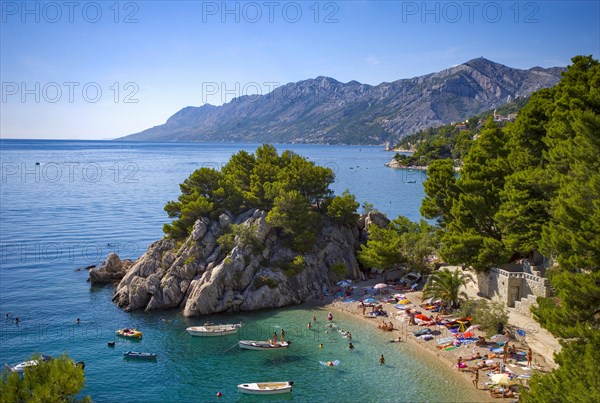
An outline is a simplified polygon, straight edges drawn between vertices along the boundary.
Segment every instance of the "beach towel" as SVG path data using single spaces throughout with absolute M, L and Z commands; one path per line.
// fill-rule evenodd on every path
M 454 339 L 453 337 L 444 337 L 446 338 L 442 338 L 438 340 L 437 339 L 437 344 L 442 344 L 451 343 L 455 340 Z

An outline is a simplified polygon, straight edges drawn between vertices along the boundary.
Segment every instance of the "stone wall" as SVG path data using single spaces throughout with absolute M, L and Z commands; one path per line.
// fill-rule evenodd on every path
M 509 271 L 497 268 L 493 268 L 486 272 L 477 274 L 477 281 L 480 295 L 490 299 L 505 303 L 508 307 L 514 307 L 516 302 L 530 295 L 546 297 L 550 295 L 548 280 L 530 273 Z

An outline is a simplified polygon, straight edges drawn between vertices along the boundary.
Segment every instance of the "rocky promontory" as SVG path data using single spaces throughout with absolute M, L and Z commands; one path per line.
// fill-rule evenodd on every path
M 361 274 L 355 253 L 366 236 L 365 227 L 371 222 L 386 221 L 374 213 L 364 216 L 353 226 L 340 224 L 324 217 L 314 245 L 307 252 L 299 253 L 292 249 L 276 228 L 269 225 L 266 220 L 267 212 L 257 209 L 251 209 L 237 216 L 227 212 L 214 219 L 204 217 L 196 221 L 191 232 L 185 239 L 178 242 L 166 237 L 152 244 L 145 253 L 130 266 L 118 284 L 113 300 L 117 305 L 127 311 L 144 310 L 179 309 L 187 317 L 207 314 L 275 308 L 301 303 L 312 298 L 320 298 L 325 288 L 331 288 L 342 278 L 359 278 Z M 218 241 L 220 236 L 231 232 L 232 226 L 245 229 L 246 236 L 236 235 L 228 246 Z M 110 256 L 109 260 L 115 261 L 115 257 Z

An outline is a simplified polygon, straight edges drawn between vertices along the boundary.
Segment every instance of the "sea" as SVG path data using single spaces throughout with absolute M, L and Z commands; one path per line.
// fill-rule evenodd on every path
M 336 402 L 468 401 L 472 394 L 450 376 L 449 371 L 420 356 L 405 343 L 389 343 L 388 338 L 343 313 L 334 315 L 335 328 L 325 327 L 327 311 L 302 305 L 283 309 L 186 318 L 176 311 L 125 313 L 112 303 L 113 286 L 90 286 L 86 267 L 100 264 L 111 251 L 123 258 L 137 259 L 151 243 L 161 238 L 163 224 L 170 221 L 162 207 L 179 196 L 179 184 L 196 169 L 209 166 L 218 169 L 238 150 L 254 151 L 259 144 L 188 143 L 151 143 L 104 141 L 20 140 L 1 139 L 0 144 L 0 364 L 17 364 L 37 353 L 58 356 L 65 352 L 76 361 L 85 361 L 86 382 L 80 396 L 89 395 L 95 402 L 246 402 L 263 401 Z M 361 204 L 366 201 L 393 219 L 400 214 L 417 221 L 426 172 L 385 168 L 392 155 L 377 146 L 276 145 L 279 152 L 289 149 L 335 171 L 334 193 L 350 190 Z M 293 393 L 268 397 L 239 394 L 236 386 L 241 383 L 294 380 Z M 184 329 L 208 320 L 218 323 L 243 323 L 239 334 L 214 338 L 191 337 Z M 265 340 L 283 328 L 291 344 L 288 349 L 269 352 L 240 350 L 236 342 L 241 339 Z M 144 333 L 140 342 L 115 337 L 115 329 L 133 326 Z M 158 360 L 148 362 L 123 359 L 126 351 L 157 352 Z M 355 350 L 348 350 L 348 341 L 339 333 L 341 329 L 352 332 Z M 339 360 L 341 365 L 327 368 L 319 362 Z M 378 363 L 381 354 L 385 355 L 385 366 Z M 310 330 L 307 325 L 315 316 L 317 320 Z

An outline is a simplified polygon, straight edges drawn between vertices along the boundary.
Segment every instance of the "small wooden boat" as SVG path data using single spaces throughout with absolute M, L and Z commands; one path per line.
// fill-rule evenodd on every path
M 40 360 L 36 359 L 37 360 L 31 360 L 20 363 L 13 366 L 8 366 L 11 372 L 22 373 L 24 373 L 25 369 L 25 368 L 38 365 L 40 362 Z M 47 355 L 42 355 L 41 360 L 43 363 L 52 359 L 52 357 Z
M 290 393 L 292 390 L 293 381 L 286 382 L 264 382 L 256 383 L 238 384 L 238 390 L 243 393 L 250 394 L 255 394 L 266 395 L 277 394 Z
M 206 325 L 190 327 L 186 328 L 187 332 L 193 336 L 223 336 L 237 333 L 238 330 L 241 326 L 241 324 L 215 324 L 213 325 Z
M 153 360 L 157 359 L 157 353 L 139 352 L 129 351 L 122 354 L 127 358 L 146 359 Z
M 122 337 L 136 339 L 138 339 L 142 338 L 142 332 L 141 332 L 134 328 L 123 328 L 125 329 L 120 329 L 116 331 L 116 334 Z
M 285 342 L 287 341 L 273 343 L 269 341 L 258 341 L 242 340 L 238 342 L 241 349 L 256 350 L 271 350 L 283 348 L 287 348 L 289 346 L 289 342 Z

